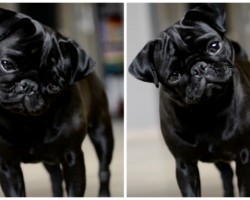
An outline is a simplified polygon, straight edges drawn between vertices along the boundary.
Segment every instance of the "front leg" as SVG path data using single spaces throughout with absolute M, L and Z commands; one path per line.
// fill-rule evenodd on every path
M 241 150 L 240 153 L 239 157 L 236 162 L 236 172 L 238 180 L 238 183 L 239 193 L 241 197 L 250 197 L 250 160 L 250 151 L 246 148 L 245 148 Z
M 222 180 L 224 192 L 224 197 L 234 197 L 234 193 L 233 178 L 233 174 L 234 176 L 233 170 L 230 164 L 225 162 L 219 161 L 220 162 L 216 162 L 215 165 L 219 170 Z
M 81 149 L 77 149 L 79 150 L 70 150 L 64 153 L 64 158 L 62 163 L 64 175 L 66 186 L 66 190 L 69 197 L 80 197 L 84 196 L 84 195 L 86 184 L 85 167 L 83 153 Z
M 20 165 L 20 163 L 16 164 L 9 163 L 0 160 L 0 182 L 3 192 L 6 197 L 24 197 L 26 196 L 25 191 L 24 181 L 22 171 Z
M 201 195 L 200 184 L 200 180 L 199 173 L 197 165 L 197 161 L 193 161 L 181 159 L 176 159 L 176 175 L 178 184 L 182 194 L 185 197 L 200 197 Z
M 45 168 L 49 173 L 52 186 L 52 190 L 54 198 L 55 197 L 63 197 L 63 189 L 62 184 L 63 180 L 63 176 L 61 168 L 59 164 L 54 164 L 44 163 L 44 166 Z

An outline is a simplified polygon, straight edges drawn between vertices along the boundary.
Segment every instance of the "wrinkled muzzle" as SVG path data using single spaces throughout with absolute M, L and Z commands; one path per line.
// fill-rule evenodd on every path
M 211 64 L 201 61 L 196 63 L 191 67 L 190 71 L 191 75 L 185 91 L 186 93 L 185 102 L 188 104 L 196 104 L 203 100 L 206 101 L 213 99 L 222 92 L 227 84 L 232 78 L 233 74 L 233 70 L 232 66 L 225 64 Z
M 28 79 L 24 79 L 19 82 L 9 83 L 0 83 L 0 105 L 5 109 L 13 113 L 21 114 L 26 115 L 39 115 L 46 111 L 47 107 L 45 102 L 39 90 L 38 84 L 37 83 L 33 81 Z

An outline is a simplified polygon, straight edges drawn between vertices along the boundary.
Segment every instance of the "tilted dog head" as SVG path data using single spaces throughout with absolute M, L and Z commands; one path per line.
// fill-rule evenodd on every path
M 148 82 L 153 82 L 158 87 L 159 81 L 166 90 L 170 98 L 171 98 L 183 105 L 193 105 L 212 101 L 219 97 L 224 91 L 228 84 L 232 82 L 234 67 L 234 52 L 232 44 L 224 35 L 225 31 L 224 25 L 225 21 L 225 14 L 220 4 L 205 4 L 187 12 L 182 20 L 179 21 L 161 33 L 159 37 L 152 41 L 148 42 L 133 61 L 129 68 L 129 72 L 138 79 Z
M 39 115 L 44 113 L 49 107 L 54 98 L 60 94 L 64 88 L 83 78 L 93 71 L 94 64 L 91 58 L 73 41 L 64 37 L 56 32 L 25 15 L 6 10 L 0 9 L 0 105 L 5 109 L 11 112 L 26 115 Z

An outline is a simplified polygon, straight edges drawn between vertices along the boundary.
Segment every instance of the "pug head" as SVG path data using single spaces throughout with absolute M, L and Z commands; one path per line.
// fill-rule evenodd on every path
M 147 43 L 132 62 L 129 68 L 129 72 L 138 79 L 143 81 L 155 83 L 158 88 L 159 82 L 171 99 L 184 106 L 207 103 L 214 101 L 226 92 L 228 86 L 232 83 L 232 79 L 234 71 L 234 50 L 232 44 L 225 36 L 225 13 L 220 4 L 202 4 L 204 5 L 188 11 L 182 19 L 161 33 L 159 37 Z
M 25 115 L 37 116 L 45 113 L 56 98 L 63 92 L 65 88 L 72 86 L 76 82 L 82 79 L 92 72 L 94 68 L 94 62 L 78 44 L 45 26 L 25 15 L 6 10 L 0 9 L 0 106 L 10 112 Z

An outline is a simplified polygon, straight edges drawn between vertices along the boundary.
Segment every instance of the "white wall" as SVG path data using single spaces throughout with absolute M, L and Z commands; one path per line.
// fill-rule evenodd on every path
M 128 74 L 127 79 L 127 128 L 128 132 L 137 130 L 143 128 L 147 128 L 157 126 L 159 126 L 158 107 L 158 90 L 153 84 L 140 81 Z M 137 54 L 149 40 L 153 39 L 152 33 L 150 12 L 150 8 L 148 4 L 144 4 L 128 3 L 127 8 L 127 61 L 128 65 L 130 64 Z

